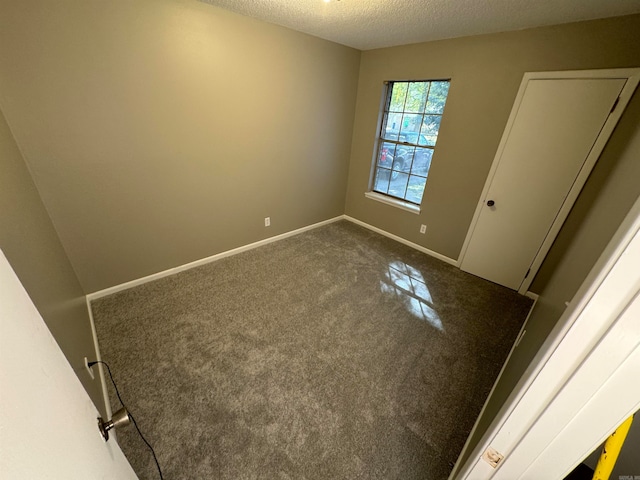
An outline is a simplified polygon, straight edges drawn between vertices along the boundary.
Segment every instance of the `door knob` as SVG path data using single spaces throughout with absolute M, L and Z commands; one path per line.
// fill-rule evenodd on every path
M 495 202 L 492 200 L 488 200 L 487 202 L 487 206 L 489 206 L 490 207 L 495 205 Z

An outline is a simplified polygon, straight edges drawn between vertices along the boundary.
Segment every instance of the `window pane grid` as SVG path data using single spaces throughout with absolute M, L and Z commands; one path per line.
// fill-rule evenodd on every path
M 441 81 L 393 82 L 388 83 L 387 98 L 384 104 L 374 178 L 372 189 L 377 192 L 420 205 L 422 199 L 437 138 L 450 81 Z

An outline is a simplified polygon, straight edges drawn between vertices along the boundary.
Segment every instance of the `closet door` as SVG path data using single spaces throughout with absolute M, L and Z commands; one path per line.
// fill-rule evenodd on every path
M 595 159 L 586 167 L 587 160 L 618 100 L 628 78 L 591 78 L 529 79 L 525 78 L 524 91 L 515 104 L 478 209 L 465 244 L 461 265 L 463 270 L 513 289 L 519 289 L 528 275 L 534 261 L 550 233 L 555 222 L 579 176 L 586 180 L 585 168 L 592 169 Z

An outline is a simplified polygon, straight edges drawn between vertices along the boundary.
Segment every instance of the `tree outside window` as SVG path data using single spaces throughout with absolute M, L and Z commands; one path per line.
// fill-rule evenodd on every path
M 373 178 L 372 191 L 419 205 L 423 196 L 450 84 L 450 80 L 433 80 L 431 81 L 407 81 L 389 82 L 387 86 L 386 99 L 378 142 L 378 146 Z

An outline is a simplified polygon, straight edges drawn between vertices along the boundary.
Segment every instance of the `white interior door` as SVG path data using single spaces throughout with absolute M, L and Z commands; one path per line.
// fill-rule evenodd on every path
M 597 141 L 628 78 L 565 78 L 529 79 L 524 83 L 505 132 L 473 223 L 464 250 L 460 269 L 513 289 L 520 288 L 559 214 L 579 176 L 585 181 L 588 174 L 583 168 Z M 588 167 L 589 171 L 598 156 Z
M 94 479 L 135 480 L 137 477 L 115 441 L 105 442 L 98 430 L 97 411 L 6 259 L 0 250 L 0 477 L 4 479 L 50 479 L 81 480 Z

